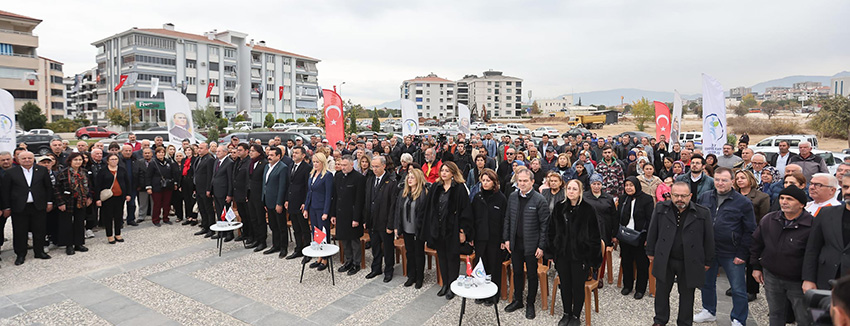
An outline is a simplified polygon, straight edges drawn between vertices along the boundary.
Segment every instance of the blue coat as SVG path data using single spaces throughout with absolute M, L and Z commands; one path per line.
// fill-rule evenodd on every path
M 289 176 L 289 168 L 283 161 L 279 161 L 269 174 L 267 178 L 264 176 L 269 172 L 270 164 L 265 164 L 263 171 L 263 177 L 264 179 L 262 192 L 263 192 L 264 203 L 268 209 L 274 209 L 278 205 L 283 206 L 286 198 L 288 180 Z
M 734 257 L 746 260 L 750 254 L 750 246 L 752 242 L 752 235 L 756 227 L 756 220 L 752 202 L 746 197 L 732 189 L 729 198 L 718 207 L 717 191 L 709 191 L 700 195 L 698 200 L 699 204 L 709 209 L 714 226 L 714 233 L 716 257 Z
M 310 177 L 309 182 L 307 195 L 305 203 L 305 210 L 321 210 L 322 214 L 330 214 L 333 190 L 333 181 L 334 175 L 328 171 L 324 176 L 318 175 Z

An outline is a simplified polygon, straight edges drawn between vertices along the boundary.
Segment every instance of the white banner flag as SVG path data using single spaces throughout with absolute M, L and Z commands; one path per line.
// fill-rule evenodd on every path
M 15 116 L 14 97 L 7 91 L 3 89 L 0 89 L 0 151 L 4 151 L 13 152 L 16 147 L 16 136 L 15 132 L 16 126 Z
M 136 81 L 137 83 L 138 73 L 134 72 L 130 72 L 132 73 L 129 73 L 127 78 L 125 82 L 125 85 L 135 85 Z
M 470 110 L 468 106 L 463 104 L 458 104 L 458 123 L 460 131 L 468 136 L 470 133 Z
M 157 93 L 158 95 L 159 82 L 159 78 L 153 77 L 151 79 L 151 98 L 156 97 Z
M 165 105 L 167 121 L 169 130 L 169 143 L 179 146 L 183 139 L 187 139 L 193 144 L 197 143 L 194 134 L 194 126 L 188 98 L 184 95 L 174 90 L 164 90 Z
M 482 281 L 484 281 L 486 277 L 486 272 L 483 265 L 483 260 L 479 260 L 478 264 L 477 264 L 473 270 L 472 275 L 473 277 Z
M 726 114 L 725 99 L 723 89 L 720 83 L 712 77 L 702 73 L 703 81 L 703 155 L 709 154 L 722 155 L 722 148 L 726 141 Z
M 419 120 L 416 106 L 414 102 L 406 99 L 401 99 L 402 122 L 403 136 L 414 135 L 419 135 Z
M 674 94 L 673 109 L 671 119 L 671 127 L 670 140 L 668 140 L 668 145 L 671 145 L 675 142 L 679 142 L 679 135 L 681 126 L 682 114 L 682 100 L 680 95 L 678 91 L 674 89 Z M 668 151 L 672 150 L 672 148 L 668 148 Z

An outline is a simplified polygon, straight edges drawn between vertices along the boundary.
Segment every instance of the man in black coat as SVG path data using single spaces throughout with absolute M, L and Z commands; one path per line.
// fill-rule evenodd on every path
M 212 199 L 207 196 L 207 191 L 211 183 L 213 166 L 216 160 L 209 152 L 209 146 L 205 143 L 200 143 L 198 149 L 199 157 L 195 160 L 194 175 L 194 179 L 197 204 L 202 219 L 201 228 L 203 229 L 195 233 L 195 235 L 203 235 L 208 238 L 214 235 L 209 229 L 215 220 L 213 209 Z
M 267 162 L 263 157 L 263 148 L 259 145 L 252 145 L 247 158 L 249 183 L 248 186 L 248 203 L 249 213 L 253 218 L 251 219 L 254 224 L 246 227 L 252 228 L 253 241 L 246 248 L 253 248 L 255 253 L 265 250 L 267 246 L 267 237 L 268 231 L 266 221 L 266 211 L 263 197 L 264 175 L 264 170 Z
M 250 148 L 247 143 L 241 143 L 236 146 L 236 153 L 237 159 L 234 163 L 232 185 L 233 207 L 238 213 L 243 224 L 242 234 L 234 240 L 239 241 L 246 241 L 251 244 L 254 240 L 253 232 L 254 217 L 250 212 L 248 204 L 248 185 L 250 181 L 249 173 L 250 161 L 248 154 Z
M 305 161 L 306 151 L 303 147 L 294 147 L 291 151 L 292 161 L 292 165 L 289 165 L 290 171 L 289 184 L 287 188 L 286 202 L 284 204 L 285 208 L 289 214 L 289 217 L 292 224 L 296 247 L 294 252 L 285 259 L 292 259 L 302 257 L 302 249 L 306 247 L 310 242 L 310 231 L 308 225 L 309 221 L 304 216 L 303 211 L 309 184 L 309 174 L 313 166 Z
M 712 219 L 708 210 L 704 207 L 690 201 L 692 196 L 689 185 L 683 182 L 676 182 L 671 189 L 672 200 L 658 203 L 653 213 L 648 231 L 646 250 L 649 260 L 654 262 L 652 274 L 657 278 L 654 325 L 666 325 L 670 317 L 670 294 L 674 281 L 677 281 L 680 297 L 677 321 L 678 325 L 691 325 L 693 321 L 693 308 L 696 288 L 701 287 L 705 281 L 705 272 L 709 267 L 714 255 L 714 243 Z
M 393 218 L 394 206 L 398 192 L 396 177 L 392 172 L 386 170 L 386 159 L 382 156 L 377 156 L 371 160 L 371 167 L 374 174 L 366 179 L 363 213 L 365 227 L 370 231 L 371 245 L 373 260 L 370 273 L 366 275 L 367 280 L 373 278 L 383 273 L 384 277 L 383 281 L 387 283 L 392 280 L 394 268 L 394 239 L 391 222 Z M 384 265 L 382 270 L 382 259 Z
M 0 202 L 3 208 L 3 215 L 7 218 L 12 215 L 13 235 L 13 246 L 16 257 L 15 265 L 20 265 L 24 263 L 27 251 L 28 232 L 32 232 L 34 258 L 48 259 L 52 258 L 44 252 L 46 227 L 46 215 L 53 207 L 54 190 L 47 169 L 41 166 L 34 165 L 34 156 L 32 152 L 26 151 L 19 154 L 18 161 L 20 165 L 9 168 L 0 182 Z
M 131 200 L 127 202 L 127 215 L 126 220 L 128 225 L 135 226 L 139 226 L 136 222 L 136 199 L 143 183 L 144 185 L 145 175 L 145 169 L 133 157 L 132 146 L 123 144 L 121 152 L 120 163 L 128 175 L 128 179 L 130 182 L 130 188 L 127 194 L 131 196 Z
M 207 192 L 207 196 L 213 198 L 214 210 L 213 215 L 217 220 L 229 206 L 232 199 L 233 186 L 232 188 L 233 162 L 230 158 L 228 149 L 222 145 L 216 148 L 216 158 L 213 163 L 212 178 Z M 225 232 L 225 242 L 233 241 L 233 236 L 232 231 Z M 212 235 L 212 239 L 218 239 L 219 234 Z
M 138 200 L 138 217 L 135 221 L 140 222 L 145 220 L 145 216 L 149 216 L 149 214 L 152 204 L 151 196 L 145 191 L 139 191 L 137 196 Z M 137 168 L 141 170 L 143 175 L 147 175 L 148 167 L 153 161 L 154 152 L 149 148 L 144 148 L 138 152 L 143 153 L 141 158 L 137 159 L 136 162 Z M 147 180 L 145 179 L 140 180 L 140 185 L 144 184 L 143 180 Z M 140 186 L 140 190 L 143 190 L 144 186 Z
M 850 242 L 850 230 L 843 227 L 844 216 L 850 215 L 850 177 L 846 173 L 842 178 L 842 190 L 845 195 L 844 199 L 845 205 L 839 206 L 823 207 L 814 221 L 811 233 L 809 235 L 803 266 L 803 288 L 804 292 L 810 289 L 830 289 L 829 279 L 835 279 L 837 275 L 844 276 L 850 273 L 850 252 L 845 250 Z
M 363 234 L 362 218 L 365 190 L 365 179 L 363 175 L 353 169 L 356 160 L 350 155 L 346 155 L 336 162 L 336 167 L 341 169 L 334 176 L 334 187 L 331 205 L 331 223 L 336 226 L 336 238 L 342 245 L 346 259 L 344 265 L 337 270 L 340 272 L 347 272 L 349 276 L 356 274 L 360 269 L 362 256 L 359 249 L 360 239 Z

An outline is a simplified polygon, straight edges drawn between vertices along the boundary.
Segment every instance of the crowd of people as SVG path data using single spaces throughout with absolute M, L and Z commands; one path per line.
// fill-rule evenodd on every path
M 668 144 L 665 138 L 598 137 L 551 139 L 544 135 L 538 143 L 525 136 L 496 138 L 492 135 L 410 136 L 382 140 L 353 135 L 333 146 L 317 136 L 282 141 L 278 136 L 265 145 L 256 140 L 231 139 L 230 143 L 166 144 L 161 139 L 137 141 L 131 132 L 128 143 L 79 142 L 74 149 L 60 139 L 52 140 L 50 154 L 37 157 L 22 144 L 12 153 L 0 153 L 0 202 L 4 221 L 11 216 L 16 266 L 25 263 L 30 235 L 35 259 L 50 259 L 49 248 L 64 247 L 67 255 L 89 251 L 84 242 L 102 228 L 109 244 L 123 243 L 122 225 L 136 226 L 149 216 L 154 226 L 177 223 L 200 227 L 194 235 L 226 241 L 243 241 L 249 250 L 296 260 L 322 271 L 328 267 L 327 257 L 312 261 L 300 253 L 310 244 L 312 230 L 331 230 L 344 250 L 345 263 L 337 270 L 355 276 L 361 269 L 360 239 L 368 234 L 372 257 L 368 280 L 382 275 L 385 283 L 394 279 L 394 241 L 401 236 L 406 249 L 407 279 L 403 286 L 423 287 L 426 247 L 436 251 L 443 285 L 437 295 L 454 298 L 449 284 L 458 277 L 461 254 L 474 254 L 494 280 L 500 279 L 502 262 L 510 261 L 514 297 L 504 310 L 511 312 L 524 308 L 526 319 L 535 318 L 539 266 L 553 265 L 559 276 L 564 314 L 558 325 L 577 325 L 584 302 L 584 282 L 601 277 L 606 247 L 618 247 L 624 272 L 622 293 L 640 301 L 647 292 L 650 272 L 657 280 L 654 325 L 666 325 L 670 318 L 669 296 L 674 282 L 678 285 L 680 326 L 717 319 L 716 279 L 719 267 L 725 271 L 733 304 L 730 314 L 732 325 L 746 325 L 749 304 L 764 287 L 772 326 L 794 320 L 802 326 L 814 323 L 802 300 L 805 289 L 830 289 L 830 281 L 850 271 L 850 255 L 844 250 L 850 241 L 850 163 L 842 163 L 835 174 L 829 174 L 823 161 L 806 141 L 798 144 L 799 154 L 791 153 L 789 143 L 781 142 L 779 154 L 771 160 L 747 147 L 748 139 L 723 147 L 722 155 L 704 154 L 692 142 Z M 244 225 L 240 234 L 213 232 L 210 228 L 231 207 Z M 702 308 L 693 315 L 696 288 L 701 288 Z M 499 301 L 499 294 L 476 302 L 489 305 Z M 295 247 L 290 252 L 289 222 Z

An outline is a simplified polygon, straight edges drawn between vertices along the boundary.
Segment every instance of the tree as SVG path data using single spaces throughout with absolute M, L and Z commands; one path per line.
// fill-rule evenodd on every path
M 267 128 L 271 128 L 274 124 L 275 123 L 275 119 L 272 113 L 268 113 L 265 117 L 263 126 L 264 125 Z
M 105 114 L 107 120 L 111 125 L 118 126 L 126 126 L 129 124 L 130 116 L 129 118 L 130 113 L 126 110 L 115 108 L 111 108 L 106 111 Z M 131 105 L 130 109 L 133 120 L 132 123 L 135 124 L 139 122 L 140 110 L 133 105 Z
M 578 104 L 578 106 L 582 106 L 582 101 L 580 96 L 579 98 L 577 106 Z
M 233 118 L 233 122 L 240 122 L 245 121 L 247 120 L 245 116 L 240 114 L 238 114 Z
M 73 132 L 80 127 L 75 121 L 65 118 L 55 120 L 55 121 L 51 123 L 47 123 L 45 127 L 56 132 Z
M 313 123 L 314 124 L 318 121 L 315 116 L 311 116 L 307 118 L 307 122 Z
M 21 125 L 24 130 L 39 129 L 44 128 L 47 118 L 42 112 L 38 105 L 32 102 L 26 102 L 18 112 L 16 119 Z
M 772 101 L 764 101 L 761 105 L 760 104 L 762 113 L 766 114 L 768 117 L 770 119 L 777 114 L 780 107 L 781 106 L 777 103 Z
M 192 110 L 193 121 L 195 125 L 198 129 L 205 129 L 214 127 L 218 122 L 217 111 L 215 107 L 211 105 L 207 105 L 207 107 L 203 109 Z
M 541 112 L 539 105 L 537 101 L 534 101 L 532 104 L 531 113 L 534 114 L 540 114 Z
M 354 112 L 350 112 L 349 114 L 348 112 L 350 122 L 346 132 L 350 134 L 354 134 L 358 131 L 356 123 L 356 115 Z
M 371 126 L 371 130 L 375 132 L 379 132 L 381 129 L 381 124 L 376 111 L 373 115 L 372 123 Z
M 749 113 L 749 109 L 743 106 L 743 102 L 742 104 L 737 106 L 733 107 L 733 111 L 737 116 L 742 117 Z
M 809 127 L 816 131 L 821 135 L 827 137 L 846 138 L 850 139 L 850 99 L 843 96 L 835 96 L 830 98 L 820 100 L 821 108 L 819 112 L 815 113 L 814 118 L 808 123 Z M 850 145 L 850 140 L 847 144 Z
M 81 126 L 79 127 L 91 125 L 91 121 L 85 117 L 85 115 L 81 113 L 78 113 L 76 117 L 75 117 L 73 121 L 79 125 Z
M 757 101 L 755 99 L 753 94 L 748 94 L 743 97 L 741 102 L 739 106 L 743 107 L 748 110 L 751 108 L 757 107 L 758 105 Z
M 296 122 L 300 124 L 305 122 L 307 121 L 303 118 L 299 118 L 295 120 L 297 121 Z
M 634 117 L 637 129 L 640 131 L 645 131 L 645 123 L 654 120 L 654 108 L 647 99 L 642 97 L 642 99 L 637 101 L 632 104 L 632 113 Z

